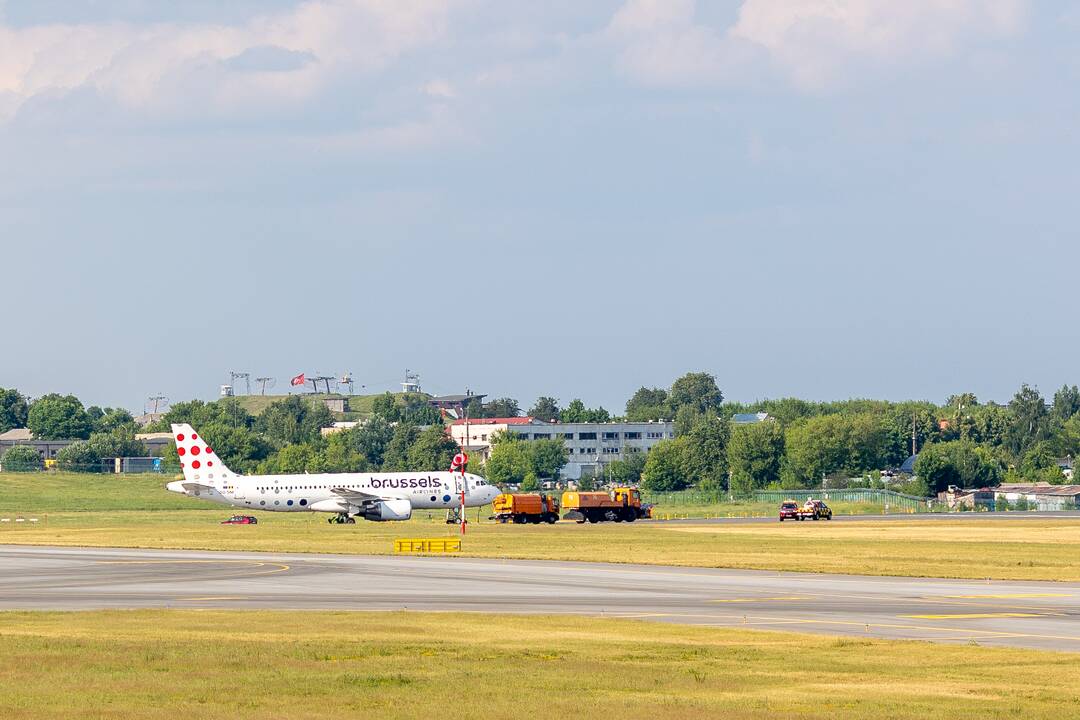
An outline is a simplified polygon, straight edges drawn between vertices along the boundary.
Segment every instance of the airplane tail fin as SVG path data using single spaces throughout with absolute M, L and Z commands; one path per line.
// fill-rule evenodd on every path
M 187 423 L 171 425 L 185 482 L 205 484 L 216 479 L 228 479 L 236 475 L 218 457 L 214 451 L 198 433 Z

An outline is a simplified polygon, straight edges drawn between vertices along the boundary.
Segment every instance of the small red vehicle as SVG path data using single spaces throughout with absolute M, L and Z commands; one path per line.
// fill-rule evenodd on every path
M 247 525 L 248 524 L 257 524 L 258 522 L 257 518 L 253 516 L 241 515 L 235 515 L 223 521 L 219 524 Z
M 782 523 L 786 519 L 799 519 L 799 504 L 793 500 L 787 500 L 781 503 L 779 511 L 779 519 Z

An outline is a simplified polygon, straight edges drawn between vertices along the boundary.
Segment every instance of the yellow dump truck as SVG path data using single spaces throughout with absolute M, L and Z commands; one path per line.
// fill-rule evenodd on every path
M 554 523 L 559 520 L 559 504 L 556 496 L 540 493 L 527 493 L 519 494 L 505 493 L 497 496 L 493 501 L 493 514 L 490 518 L 503 523 L 510 522 L 519 524 L 528 523 L 537 524 L 541 522 Z
M 651 517 L 651 506 L 641 502 L 640 492 L 637 488 L 617 487 L 609 492 L 587 492 L 569 491 L 562 494 L 563 518 L 581 523 L 588 522 L 595 523 L 603 521 L 632 522 L 637 519 Z

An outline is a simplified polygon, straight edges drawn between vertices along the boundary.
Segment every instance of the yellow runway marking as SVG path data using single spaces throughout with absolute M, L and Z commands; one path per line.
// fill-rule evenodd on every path
M 937 597 L 953 599 L 1005 599 L 1028 598 L 1049 598 L 1072 597 L 1071 593 L 1012 593 L 1010 594 L 986 594 L 964 595 L 946 595 Z M 925 599 L 935 599 L 932 596 Z
M 779 596 L 777 597 L 739 598 L 729 599 L 718 599 L 709 601 L 715 603 L 750 603 L 761 602 L 784 601 L 788 601 L 811 600 L 813 598 L 801 596 Z
M 1006 618 L 1018 618 L 1041 617 L 1045 616 L 1044 614 L 1026 613 L 972 613 L 968 614 L 910 615 L 902 615 L 898 617 L 920 619 L 941 620 L 964 619 L 983 619 Z

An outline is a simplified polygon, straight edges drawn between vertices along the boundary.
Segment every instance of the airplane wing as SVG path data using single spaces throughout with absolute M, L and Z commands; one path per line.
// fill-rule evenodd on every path
M 333 493 L 354 504 L 360 505 L 382 501 L 386 498 L 356 490 L 347 488 L 336 487 L 331 489 Z

